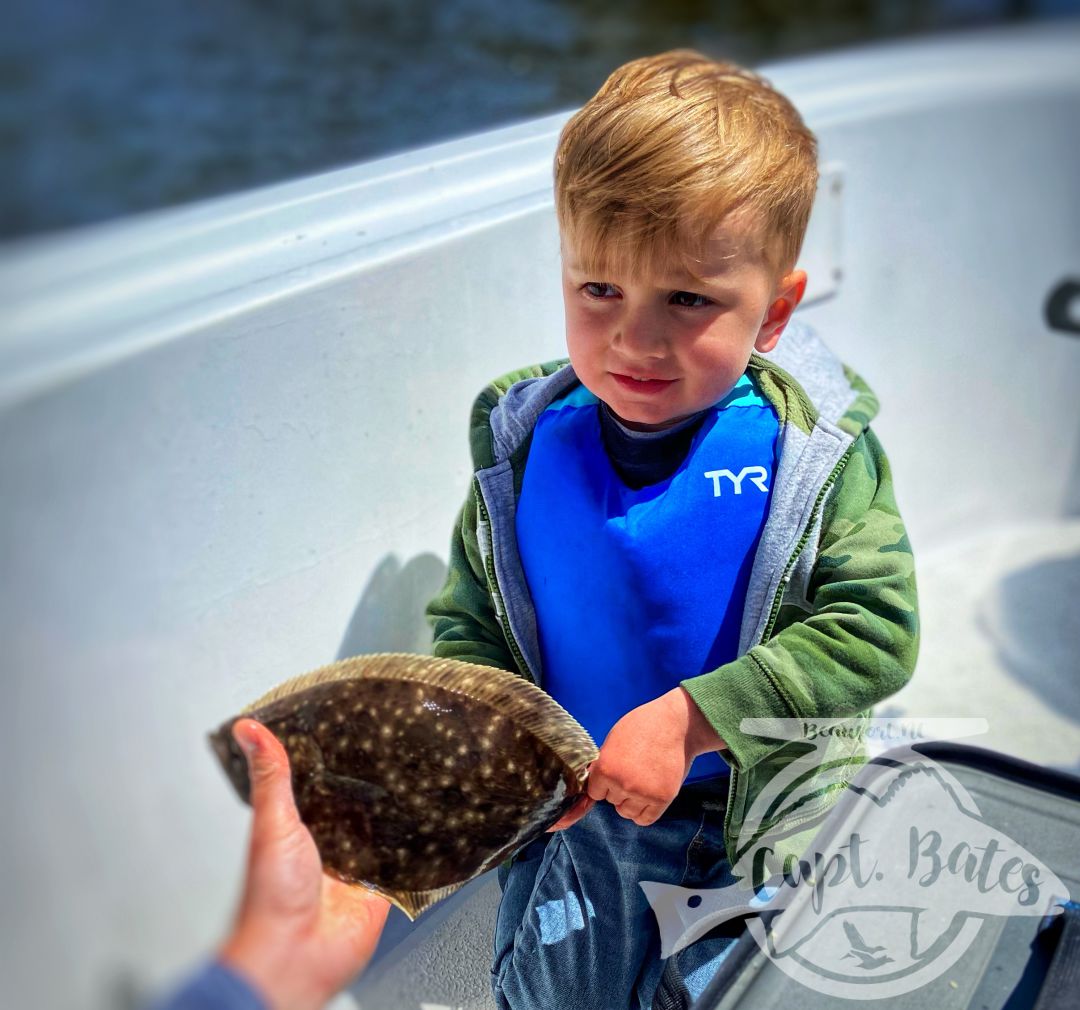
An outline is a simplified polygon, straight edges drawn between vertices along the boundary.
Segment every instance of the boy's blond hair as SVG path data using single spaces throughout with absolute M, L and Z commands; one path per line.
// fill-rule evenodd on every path
M 760 228 L 757 237 L 764 261 L 779 277 L 795 267 L 817 188 L 817 141 L 791 103 L 762 77 L 732 63 L 714 61 L 693 50 L 676 50 L 628 62 L 613 72 L 595 96 L 567 122 L 561 134 L 555 160 L 555 203 L 560 229 L 588 272 L 620 267 L 639 277 L 643 272 L 664 273 L 679 264 L 696 277 L 694 266 L 705 258 L 705 242 L 729 212 L 749 213 Z

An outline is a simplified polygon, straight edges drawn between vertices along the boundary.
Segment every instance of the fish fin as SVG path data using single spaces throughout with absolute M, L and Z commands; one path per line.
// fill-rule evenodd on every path
M 326 871 L 351 886 L 364 888 L 380 895 L 402 911 L 413 922 L 426 910 L 462 888 L 465 884 L 470 882 L 474 877 L 435 889 L 424 891 L 401 891 L 386 889 L 368 880 L 361 880 L 345 875 L 333 867 L 324 865 Z
M 335 774 L 324 770 L 321 776 L 321 785 L 332 789 L 337 795 L 360 803 L 366 806 L 385 799 L 390 795 L 389 791 L 383 787 L 369 781 Z
M 426 684 L 468 697 L 490 706 L 514 721 L 515 725 L 532 733 L 569 765 L 578 771 L 580 781 L 584 781 L 586 768 L 598 755 L 598 749 L 583 727 L 549 695 L 519 675 L 491 667 L 450 659 L 403 653 L 378 653 L 348 658 L 287 680 L 244 709 L 242 715 L 317 685 L 336 681 L 366 679 L 398 680 Z
M 464 881 L 436 889 L 427 891 L 416 891 L 402 892 L 392 895 L 385 892 L 380 892 L 399 908 L 413 921 L 426 910 L 460 889 L 468 881 Z

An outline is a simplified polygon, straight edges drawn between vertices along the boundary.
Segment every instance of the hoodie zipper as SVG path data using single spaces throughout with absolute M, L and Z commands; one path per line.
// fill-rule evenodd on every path
M 525 660 L 511 629 L 506 606 L 498 584 L 494 562 L 494 533 L 487 508 L 477 481 L 474 485 L 474 495 L 477 505 L 480 521 L 487 525 L 489 550 L 484 552 L 485 573 L 492 598 L 507 643 L 520 671 L 531 679 L 533 675 Z
M 791 578 L 791 572 L 807 542 L 821 510 L 824 499 L 841 471 L 846 467 L 854 448 L 854 440 L 838 461 L 820 488 L 808 521 L 800 538 L 786 564 L 772 601 L 768 620 L 757 644 L 762 644 L 768 640 L 776 621 L 784 592 Z M 729 779 L 728 801 L 724 819 L 723 831 L 725 838 L 729 836 L 731 819 L 735 794 L 735 779 L 739 772 L 732 767 Z M 785 828 L 793 828 L 816 817 L 820 811 L 811 809 L 801 817 L 785 821 Z
M 820 489 L 811 512 L 809 520 L 795 548 L 786 565 L 774 596 L 768 621 L 757 644 L 763 644 L 769 638 L 779 612 L 784 591 L 790 580 L 790 574 L 809 538 L 822 506 L 823 501 L 839 473 L 844 469 L 852 453 L 854 446 L 853 441 L 835 466 Z

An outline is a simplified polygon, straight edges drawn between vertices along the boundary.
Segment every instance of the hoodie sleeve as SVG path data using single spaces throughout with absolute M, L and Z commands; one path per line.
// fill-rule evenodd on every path
M 876 435 L 868 428 L 854 442 L 847 463 L 826 497 L 818 551 L 807 593 L 811 612 L 792 606 L 782 607 L 770 638 L 736 660 L 681 683 L 729 748 L 723 757 L 740 769 L 749 768 L 785 743 L 742 733 L 738 724 L 746 717 L 797 718 L 843 718 L 863 711 L 902 688 L 913 672 L 918 651 L 919 629 L 913 555 L 894 498 L 890 466 Z

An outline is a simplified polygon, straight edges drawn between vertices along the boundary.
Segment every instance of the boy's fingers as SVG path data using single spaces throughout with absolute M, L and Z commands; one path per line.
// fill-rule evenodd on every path
M 629 799 L 617 805 L 616 810 L 622 817 L 633 820 L 637 822 L 642 815 L 649 810 L 649 804 L 633 799 Z
M 611 784 L 604 774 L 590 774 L 587 784 L 588 796 L 595 801 L 606 801 L 616 806 L 624 802 L 629 798 L 627 793 Z
M 558 821 L 547 830 L 549 833 L 560 830 L 564 830 L 583 818 L 594 805 L 596 801 L 587 795 L 583 795 Z
M 638 826 L 649 826 L 656 822 L 665 808 L 660 807 L 656 805 L 646 805 L 640 813 L 632 818 Z

